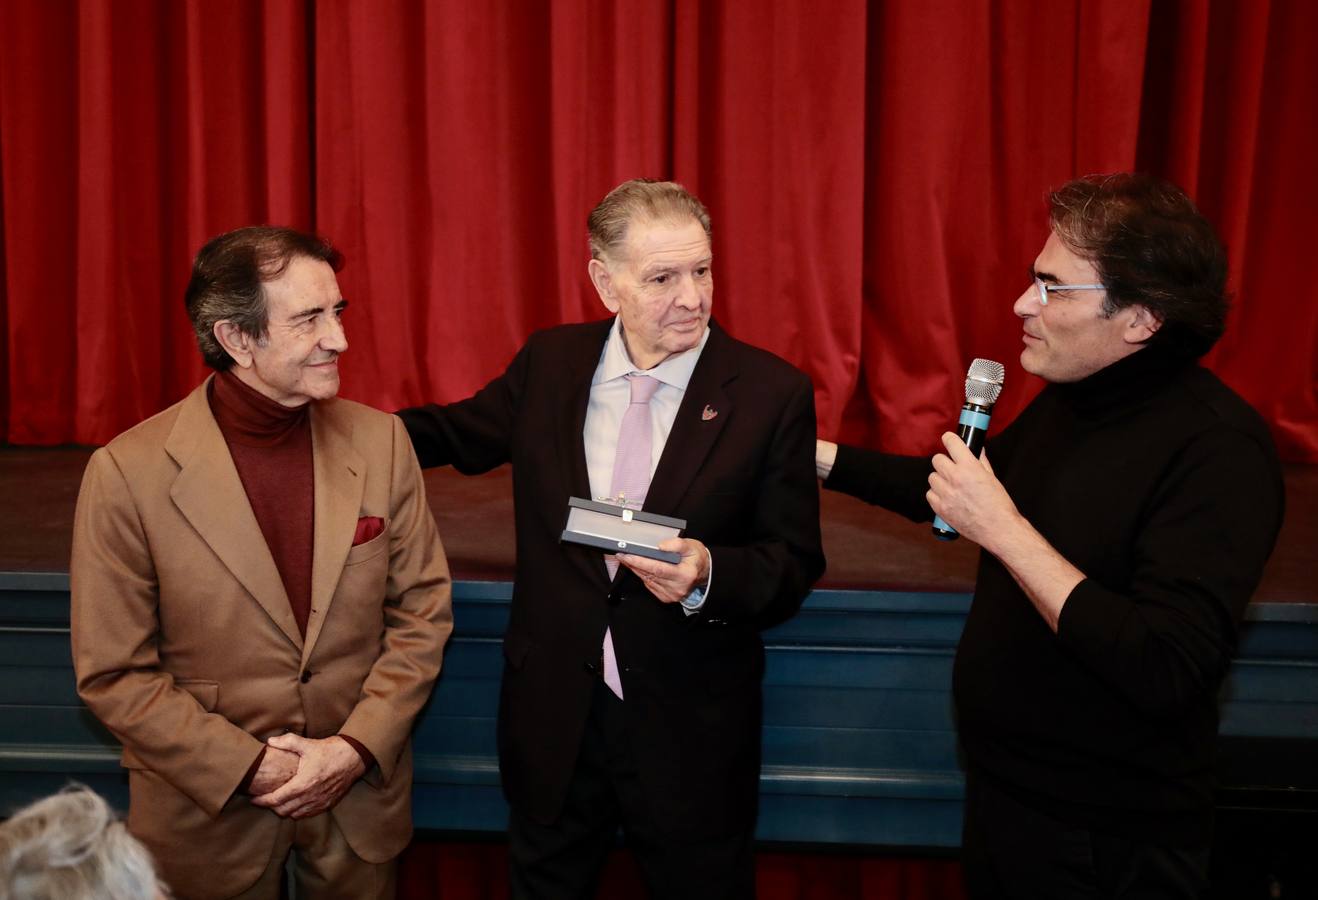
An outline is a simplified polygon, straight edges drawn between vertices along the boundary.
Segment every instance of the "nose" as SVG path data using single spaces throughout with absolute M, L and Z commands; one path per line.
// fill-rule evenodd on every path
M 686 276 L 680 279 L 675 299 L 676 305 L 684 309 L 695 310 L 701 308 L 701 300 L 700 289 L 693 277 Z
M 1041 308 L 1039 301 L 1038 288 L 1032 282 L 1021 294 L 1013 304 L 1013 311 L 1018 317 L 1025 318 L 1037 315 Z
M 347 350 L 348 344 L 344 327 L 342 321 L 338 315 L 325 316 L 327 324 L 319 342 L 322 349 L 338 353 L 342 353 Z

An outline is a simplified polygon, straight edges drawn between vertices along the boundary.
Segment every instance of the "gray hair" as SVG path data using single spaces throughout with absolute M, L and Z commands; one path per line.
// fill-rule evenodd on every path
M 328 262 L 336 272 L 342 267 L 342 256 L 323 238 L 284 227 L 250 226 L 219 235 L 206 243 L 195 257 L 191 278 L 185 293 L 185 305 L 204 360 L 213 370 L 226 371 L 234 362 L 215 337 L 214 328 L 217 323 L 226 320 L 236 325 L 241 333 L 262 341 L 267 335 L 268 311 L 263 283 L 279 279 L 295 256 Z
M 712 239 L 711 220 L 706 207 L 680 184 L 642 178 L 625 181 L 609 192 L 588 216 L 588 239 L 592 258 L 604 261 L 606 257 L 616 259 L 621 246 L 625 242 L 629 225 L 639 221 L 663 221 L 680 224 L 692 219 L 700 224 L 708 237 Z
M 0 826 L 0 896 L 14 900 L 148 900 L 171 895 L 159 881 L 150 854 L 114 816 L 105 801 L 87 787 L 76 784 L 21 809 Z

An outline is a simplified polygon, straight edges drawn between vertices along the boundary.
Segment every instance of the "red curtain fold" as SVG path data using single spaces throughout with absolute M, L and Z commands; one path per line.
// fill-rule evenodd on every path
M 968 359 L 988 355 L 1008 364 L 1008 382 L 995 421 L 1007 422 L 1041 386 L 1018 368 L 1019 324 L 1009 309 L 1046 234 L 1044 191 L 1077 174 L 1139 167 L 1183 183 L 1219 227 L 1231 255 L 1236 302 L 1227 336 L 1206 361 L 1264 413 L 1286 458 L 1318 462 L 1318 292 L 1301 269 L 1318 188 L 1311 163 L 1318 93 L 1310 59 L 1318 46 L 1318 5 L 1301 2 L 960 0 L 737 3 L 666 0 L 467 4 L 454 0 L 173 2 L 169 0 L 0 0 L 0 422 L 11 443 L 101 442 L 181 396 L 204 374 L 180 302 L 191 256 L 206 237 L 245 223 L 278 222 L 321 230 L 345 250 L 351 351 L 344 357 L 345 395 L 385 408 L 464 396 L 500 371 L 532 329 L 605 314 L 585 277 L 585 213 L 611 185 L 636 174 L 682 179 L 707 201 L 715 219 L 716 314 L 734 333 L 783 355 L 815 378 L 821 433 L 901 452 L 928 453 L 950 421 Z
M 8 394 L 7 440 L 18 444 L 99 443 L 180 398 L 204 372 L 181 301 L 192 255 L 207 237 L 244 224 L 274 220 L 310 226 L 307 23 L 300 7 L 286 2 L 221 4 L 164 0 L 11 1 L 0 4 L 0 178 L 3 182 Z
M 888 4 L 870 31 L 870 48 L 880 54 L 869 74 L 872 91 L 866 116 L 872 139 L 866 167 L 865 279 L 861 310 L 860 392 L 853 394 L 843 437 L 904 453 L 931 453 L 960 403 L 966 365 L 974 356 L 996 359 L 1007 365 L 1007 383 L 994 418 L 1008 422 L 1042 385 L 1019 369 L 1020 326 L 1010 307 L 1028 281 L 1025 273 L 1046 238 L 1045 190 L 1077 174 L 1128 169 L 1133 165 L 1140 76 L 1145 34 L 1137 25 L 1148 9 L 1145 3 L 1106 4 L 972 4 L 945 0 L 920 4 Z M 837 427 L 837 410 L 821 410 L 821 432 L 829 433 Z
M 829 853 L 765 851 L 756 856 L 756 890 L 761 900 L 961 900 L 966 896 L 958 863 L 952 859 Z M 507 845 L 503 843 L 461 843 L 419 838 L 400 857 L 398 894 L 401 900 L 505 900 L 509 897 Z M 635 860 L 627 851 L 617 850 L 609 855 L 601 875 L 597 896 L 609 900 L 642 900 L 646 895 Z
M 1312 252 L 1313 231 L 1308 222 L 1318 204 L 1318 179 L 1311 160 L 1317 135 L 1318 81 L 1313 72 L 1318 5 L 1291 0 L 1261 0 L 1257 3 L 1155 4 L 1151 25 L 1139 166 L 1165 174 L 1187 188 L 1219 230 L 1230 254 L 1234 300 L 1226 334 L 1205 361 L 1258 409 L 1271 426 L 1284 458 L 1318 462 L 1318 287 L 1307 278 L 1300 262 Z
M 866 4 L 861 0 L 838 0 L 827 5 L 827 14 L 809 0 L 782 0 L 771 4 L 680 4 L 675 53 L 682 76 L 677 81 L 674 177 L 696 190 L 713 215 L 716 283 L 714 314 L 739 338 L 774 351 L 813 375 L 821 412 L 840 409 L 851 386 L 850 368 L 854 370 L 863 251 L 863 183 L 865 174 Z

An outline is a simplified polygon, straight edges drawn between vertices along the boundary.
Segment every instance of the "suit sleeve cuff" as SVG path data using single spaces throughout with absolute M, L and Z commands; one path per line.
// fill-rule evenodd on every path
M 371 752 L 357 739 L 343 733 L 339 733 L 339 737 L 341 738 L 356 750 L 364 765 L 365 770 L 369 771 L 375 766 L 376 762 L 375 758 Z
M 704 586 L 694 588 L 689 595 L 680 602 L 684 615 L 689 616 L 693 615 L 701 609 L 706 601 L 712 588 L 712 573 L 713 569 L 712 554 L 708 547 L 705 547 L 708 562 L 707 575 Z
M 265 757 L 269 746 L 263 744 L 255 759 L 250 766 L 239 786 L 236 792 L 245 794 L 250 793 L 250 786 Z

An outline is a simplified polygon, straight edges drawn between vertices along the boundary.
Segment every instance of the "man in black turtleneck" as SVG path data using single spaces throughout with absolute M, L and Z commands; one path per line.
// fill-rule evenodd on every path
M 347 349 L 336 252 L 323 239 L 284 228 L 256 227 L 229 232 L 208 242 L 197 255 L 185 300 L 203 357 L 217 373 L 177 404 L 119 436 L 91 457 L 79 496 L 71 567 L 73 656 L 81 698 L 123 744 L 130 791 L 129 830 L 152 850 L 168 884 L 179 898 L 279 898 L 290 859 L 301 898 L 386 898 L 394 896 L 395 859 L 412 835 L 410 726 L 432 687 L 451 626 L 449 574 L 411 445 L 399 419 L 337 397 L 339 355 Z
M 1200 897 L 1206 888 L 1213 805 L 1216 695 L 1236 643 L 1238 625 L 1280 528 L 1283 496 L 1279 464 L 1265 424 L 1245 402 L 1195 361 L 1222 335 L 1226 308 L 1226 260 L 1213 229 L 1178 188 L 1146 176 L 1119 175 L 1075 180 L 1050 194 L 1051 234 L 1033 266 L 1034 280 L 1013 307 L 1023 323 L 1022 367 L 1050 384 L 976 459 L 954 434 L 943 435 L 946 452 L 929 461 L 819 442 L 817 464 L 826 485 L 924 522 L 936 514 L 982 547 L 975 594 L 954 666 L 954 693 L 968 769 L 963 859 L 968 888 L 974 898 Z

